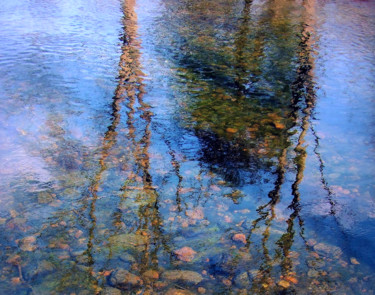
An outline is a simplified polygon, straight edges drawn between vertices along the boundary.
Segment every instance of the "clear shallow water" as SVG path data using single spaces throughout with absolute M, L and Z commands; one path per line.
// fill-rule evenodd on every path
M 373 294 L 375 261 L 373 255 L 375 222 L 374 191 L 374 79 L 375 7 L 371 1 L 127 1 L 18 1 L 2 4 L 0 10 L 0 99 L 1 166 L 0 215 L 0 294 L 186 294 L 203 292 L 208 294 Z

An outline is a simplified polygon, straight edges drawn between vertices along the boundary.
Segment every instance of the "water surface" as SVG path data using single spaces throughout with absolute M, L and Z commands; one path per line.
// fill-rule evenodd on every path
M 0 100 L 0 164 L 0 294 L 374 294 L 375 262 L 372 250 L 375 246 L 375 170 L 374 92 L 375 4 L 370 1 L 322 1 L 178 0 L 40 1 L 14 0 L 0 5 Z

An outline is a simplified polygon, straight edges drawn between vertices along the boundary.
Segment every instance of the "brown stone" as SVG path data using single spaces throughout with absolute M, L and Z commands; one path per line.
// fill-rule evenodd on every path
M 186 215 L 190 218 L 194 219 L 199 220 L 204 218 L 204 213 L 202 209 L 200 208 L 196 208 L 192 210 L 187 210 L 186 213 Z
M 36 242 L 36 238 L 34 236 L 30 236 L 25 238 L 20 241 L 20 249 L 24 251 L 33 251 L 37 248 L 35 244 L 34 243 Z
M 13 277 L 11 280 L 12 284 L 15 285 L 21 284 L 21 280 L 20 277 Z
M 297 278 L 296 278 L 292 276 L 285 276 L 284 279 L 285 280 L 291 283 L 295 284 L 299 283 L 298 282 Z
M 188 247 L 184 247 L 174 251 L 175 254 L 177 255 L 178 259 L 183 261 L 190 262 L 194 257 L 197 252 L 195 252 L 192 248 Z
M 83 231 L 81 230 L 77 230 L 77 232 L 75 234 L 75 238 L 77 238 L 77 239 L 81 237 L 83 233 Z
M 238 132 L 238 129 L 229 127 L 230 128 L 226 128 L 226 132 L 231 133 L 233 134 Z
M 359 265 L 360 264 L 356 258 L 352 257 L 351 256 L 350 261 L 351 263 L 355 265 Z
M 284 288 L 288 288 L 290 285 L 290 283 L 289 282 L 285 280 L 280 280 L 282 281 L 279 281 L 278 285 Z
M 159 273 L 155 270 L 148 270 L 142 274 L 145 279 L 151 281 L 160 279 L 159 278 Z
M 278 129 L 284 129 L 285 127 L 285 125 L 283 123 L 279 122 L 274 122 L 275 127 Z
M 118 289 L 110 287 L 106 287 L 101 291 L 100 295 L 121 295 L 121 291 Z
M 179 188 L 178 191 L 180 194 L 186 194 L 191 192 L 195 190 L 192 188 Z
M 14 255 L 12 256 L 7 259 L 7 263 L 14 264 L 12 265 L 16 265 L 20 264 L 21 259 L 20 255 Z
M 158 281 L 154 283 L 154 287 L 158 289 L 160 289 L 165 288 L 168 284 L 166 282 L 160 281 Z
M 221 191 L 221 188 L 219 186 L 212 184 L 214 185 L 210 185 L 210 189 L 217 192 Z
M 247 237 L 243 234 L 236 234 L 231 238 L 235 241 L 238 241 L 243 243 L 245 244 L 247 243 L 246 238 Z
M 168 290 L 165 294 L 166 295 L 196 295 L 192 292 L 187 290 L 178 289 L 174 288 L 172 288 Z
M 112 274 L 110 278 L 110 281 L 112 285 L 118 287 L 116 288 L 124 289 L 128 289 L 141 286 L 143 282 L 140 277 L 131 273 L 128 271 L 123 269 L 119 269 Z

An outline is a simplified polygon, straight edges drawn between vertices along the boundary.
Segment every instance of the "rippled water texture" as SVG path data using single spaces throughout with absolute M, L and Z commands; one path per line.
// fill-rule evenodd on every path
M 374 294 L 375 274 L 375 147 L 374 111 L 375 101 L 375 5 L 374 1 L 336 0 L 240 0 L 62 0 L 14 0 L 1 2 L 0 13 L 0 294 L 113 294 Z

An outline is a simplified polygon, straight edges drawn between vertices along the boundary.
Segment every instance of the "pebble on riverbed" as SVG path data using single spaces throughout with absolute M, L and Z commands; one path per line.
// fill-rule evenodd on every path
M 20 242 L 20 249 L 23 251 L 29 251 L 29 252 L 33 251 L 38 247 L 35 245 L 36 239 L 34 236 L 28 236 L 30 237 L 23 238 Z
M 355 265 L 359 265 L 360 264 L 356 258 L 352 257 L 350 259 L 351 264 Z
M 227 128 L 226 129 L 227 134 L 228 133 L 232 133 L 233 134 L 238 132 L 238 129 L 229 127 Z
M 14 255 L 12 256 L 7 259 L 7 263 L 14 265 L 19 265 L 21 261 L 21 259 L 20 255 Z
M 110 287 L 108 287 L 104 288 L 101 292 L 100 295 L 121 295 L 121 291 L 118 289 Z
M 173 288 L 171 289 L 170 289 L 164 294 L 167 295 L 194 295 L 196 294 L 190 291 L 186 290 L 179 289 Z
M 200 208 L 196 208 L 192 210 L 187 210 L 186 213 L 187 216 L 192 219 L 199 220 L 203 219 L 204 217 L 204 213 L 202 209 Z
M 238 234 L 233 235 L 232 240 L 237 241 L 239 241 L 245 244 L 246 244 L 246 236 L 243 234 L 238 233 Z
M 250 284 L 250 280 L 249 276 L 247 272 L 243 272 L 242 274 L 238 275 L 235 279 L 235 284 L 239 287 L 243 288 L 247 288 Z
M 155 281 L 159 279 L 159 273 L 155 270 L 147 270 L 147 271 L 143 273 L 143 278 L 148 282 Z
M 278 285 L 284 288 L 288 288 L 290 285 L 290 283 L 289 282 L 285 280 L 280 280 L 282 281 L 279 281 Z
M 162 279 L 170 281 L 180 281 L 189 284 L 195 284 L 195 285 L 199 283 L 203 280 L 203 277 L 198 273 L 193 271 L 185 270 L 169 270 L 171 271 L 166 271 L 161 275 Z
M 56 196 L 57 195 L 50 192 L 44 191 L 39 193 L 38 194 L 38 203 L 41 204 L 46 204 L 50 203 L 55 200 Z
M 120 270 L 117 270 L 111 275 L 110 280 L 111 284 L 116 287 L 122 289 L 129 289 L 141 286 L 143 283 L 142 279 L 136 275 L 133 274 L 128 271 L 123 269 L 118 269 Z
M 192 248 L 188 247 L 184 247 L 179 249 L 174 251 L 174 252 L 177 256 L 179 260 L 183 261 L 188 262 L 192 261 L 197 253 Z
M 313 278 L 319 277 L 319 272 L 317 270 L 311 269 L 308 271 L 308 277 Z
M 323 255 L 329 257 L 333 257 L 337 258 L 341 256 L 342 255 L 342 251 L 339 247 L 322 243 L 319 243 L 314 246 L 314 249 L 318 254 Z

